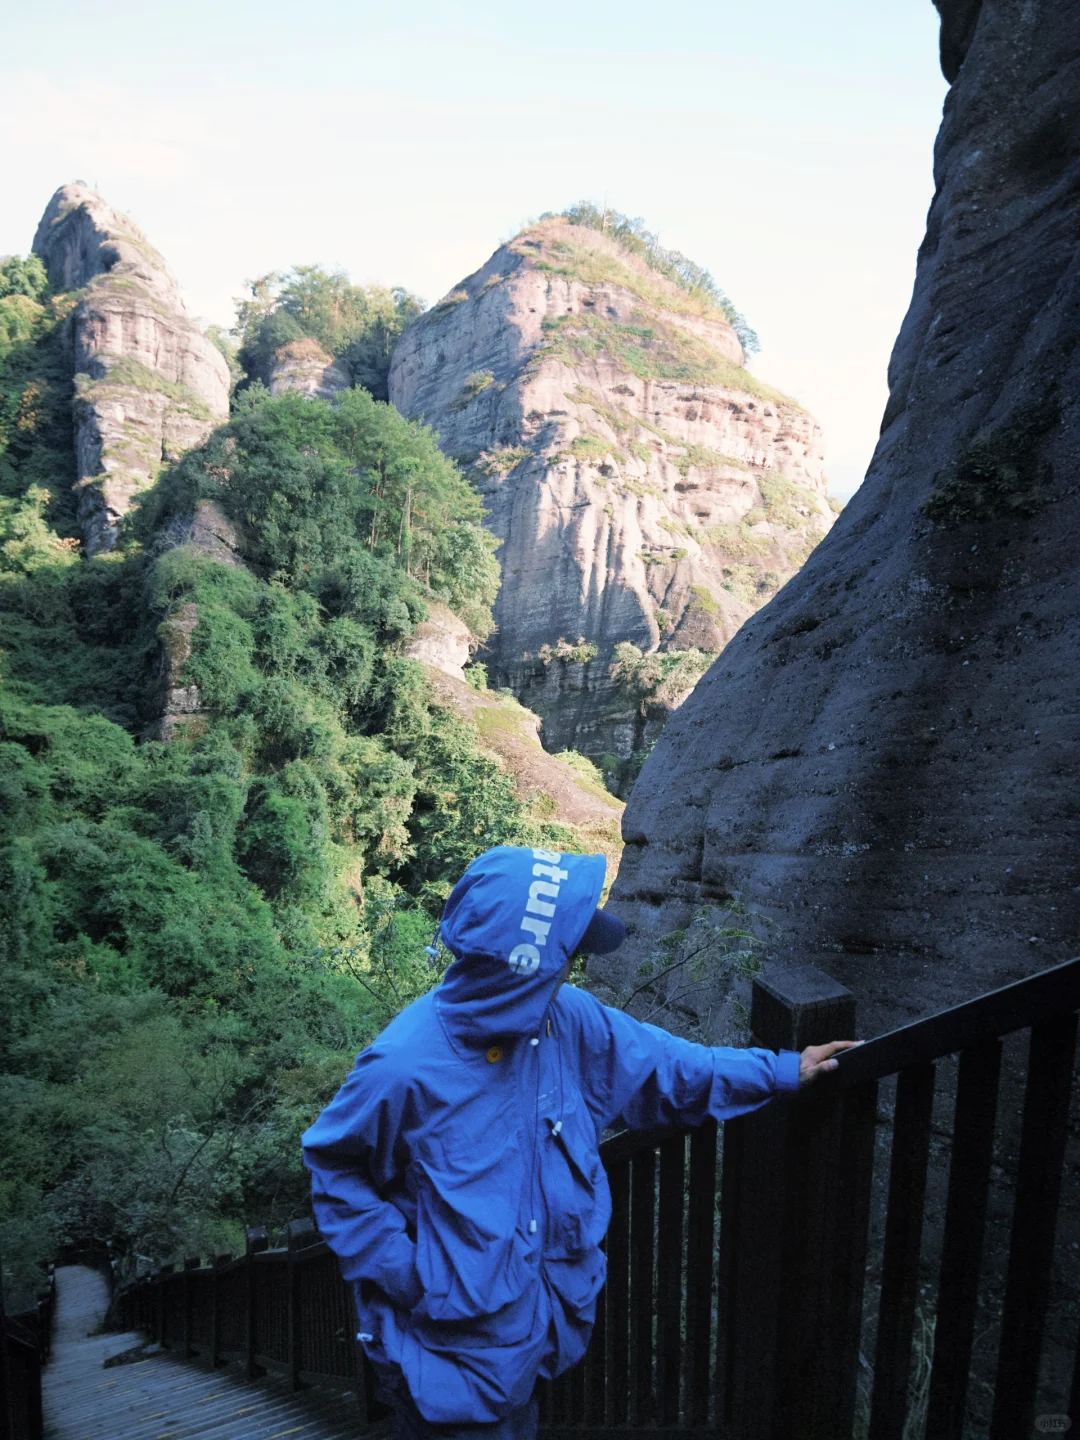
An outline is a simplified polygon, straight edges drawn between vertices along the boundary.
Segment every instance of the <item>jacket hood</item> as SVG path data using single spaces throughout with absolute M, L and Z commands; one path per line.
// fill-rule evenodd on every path
M 544 849 L 501 846 L 486 851 L 470 865 L 447 899 L 440 926 L 441 939 L 455 957 L 435 995 L 443 1021 L 455 1035 L 474 1045 L 498 1038 L 536 1035 L 562 969 L 577 948 L 598 905 L 607 866 L 603 855 L 563 855 Z

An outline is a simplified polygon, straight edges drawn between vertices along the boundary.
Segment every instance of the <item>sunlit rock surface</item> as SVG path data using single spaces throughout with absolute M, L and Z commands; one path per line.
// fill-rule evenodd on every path
M 503 580 L 495 611 L 497 630 L 485 655 L 493 678 L 542 716 L 545 746 L 626 757 L 654 738 L 667 714 L 747 617 L 795 571 L 834 520 L 823 477 L 821 435 L 811 415 L 746 372 L 741 344 L 727 321 L 598 232 L 553 220 L 520 234 L 406 331 L 395 350 L 389 383 L 391 401 L 406 414 L 434 425 L 444 450 L 470 469 L 490 512 L 487 524 L 499 538 Z M 615 646 L 629 641 L 641 652 L 698 652 L 659 695 L 611 674 Z
M 201 442 L 228 415 L 229 377 L 226 361 L 214 345 L 189 319 L 176 282 L 161 257 L 131 221 L 82 184 L 62 186 L 50 200 L 35 235 L 33 250 L 43 261 L 55 287 L 84 291 L 71 319 L 76 391 L 75 433 L 79 522 L 86 552 L 91 556 L 113 548 L 120 522 L 135 495 L 152 483 L 161 467 Z

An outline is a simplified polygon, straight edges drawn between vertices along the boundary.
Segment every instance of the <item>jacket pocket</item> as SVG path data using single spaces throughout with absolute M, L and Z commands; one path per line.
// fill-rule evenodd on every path
M 418 1173 L 416 1233 L 418 1271 L 425 1294 L 411 1313 L 412 1329 L 430 1345 L 471 1347 L 515 1343 L 530 1334 L 536 1304 L 538 1247 L 521 1222 L 522 1189 L 527 1177 L 518 1135 L 510 1130 L 489 1128 L 482 1133 L 451 1136 L 432 1134 L 419 1138 L 415 1152 Z
M 573 1260 L 595 1251 L 606 1232 L 611 1213 L 610 1191 L 598 1148 L 595 1124 L 580 1097 L 574 1097 L 571 1108 L 563 1108 L 561 1131 L 544 1141 L 545 1157 L 543 1175 L 549 1215 L 549 1230 L 545 1253 L 552 1258 Z

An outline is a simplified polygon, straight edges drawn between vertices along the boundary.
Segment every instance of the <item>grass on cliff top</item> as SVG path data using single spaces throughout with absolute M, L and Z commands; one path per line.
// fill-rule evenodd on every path
M 688 293 L 661 283 L 647 272 L 643 273 L 615 255 L 607 254 L 573 242 L 556 240 L 547 242 L 540 258 L 530 257 L 536 269 L 590 285 L 610 284 L 629 291 L 656 308 L 699 316 L 727 319 L 704 295 Z
M 643 261 L 654 274 L 662 276 L 678 290 L 706 306 L 729 323 L 738 337 L 746 355 L 753 355 L 761 348 L 758 336 L 709 271 L 680 252 L 661 245 L 659 236 L 647 229 L 642 218 L 625 215 L 607 206 L 599 207 L 588 201 L 580 201 L 560 215 L 544 214 L 540 221 L 555 220 L 599 232 L 626 254 Z

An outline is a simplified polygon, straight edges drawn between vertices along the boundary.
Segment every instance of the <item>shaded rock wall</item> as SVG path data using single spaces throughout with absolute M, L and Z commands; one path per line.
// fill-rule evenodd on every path
M 389 397 L 402 412 L 433 424 L 446 451 L 471 469 L 489 510 L 488 526 L 500 539 L 503 576 L 488 657 L 493 679 L 542 715 L 546 747 L 628 756 L 671 709 L 664 700 L 650 707 L 610 675 L 614 645 L 627 640 L 643 651 L 720 651 L 744 620 L 793 573 L 833 521 L 823 479 L 820 431 L 811 416 L 743 370 L 743 349 L 729 324 L 598 232 L 550 221 L 519 235 L 405 332 L 394 353 Z
M 1068 0 L 983 0 L 982 7 L 942 2 L 945 69 L 953 78 L 935 151 L 935 187 L 911 305 L 893 352 L 881 438 L 863 486 L 800 574 L 744 627 L 667 727 L 634 791 L 623 822 L 627 847 L 614 893 L 634 935 L 619 964 L 594 974 L 625 985 L 662 938 L 733 894 L 761 916 L 770 953 L 819 966 L 856 991 L 865 1035 L 1005 982 L 1075 953 L 1080 913 L 1078 745 L 1080 606 L 1080 428 L 1080 11 Z M 706 980 L 682 1003 L 686 1018 L 727 1015 L 724 994 Z
M 92 556 L 115 545 L 118 524 L 136 494 L 152 482 L 160 468 L 200 442 L 228 415 L 229 375 L 225 359 L 188 318 L 176 282 L 159 255 L 132 222 L 83 185 L 67 185 L 55 192 L 37 229 L 32 249 L 46 265 L 51 282 L 60 289 L 85 291 L 72 317 L 76 392 L 76 442 L 78 513 L 85 549 Z

